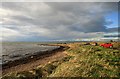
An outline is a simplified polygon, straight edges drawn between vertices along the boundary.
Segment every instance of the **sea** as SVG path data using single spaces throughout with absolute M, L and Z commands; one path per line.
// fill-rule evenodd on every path
M 4 64 L 10 62 L 10 61 L 19 60 L 19 59 L 34 55 L 37 55 L 39 53 L 46 53 L 44 52 L 49 51 L 47 52 L 60 48 L 60 46 L 51 46 L 46 44 L 36 43 L 32 43 L 26 42 L 28 43 L 24 42 L 5 42 L 0 46 L 2 46 L 0 50 L 0 55 L 1 53 L 0 58 L 0 64 Z

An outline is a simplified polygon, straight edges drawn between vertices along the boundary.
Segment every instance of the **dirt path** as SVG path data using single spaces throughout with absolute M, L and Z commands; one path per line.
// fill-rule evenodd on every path
M 58 51 L 60 52 L 51 53 L 53 54 L 44 55 L 41 59 L 34 61 L 24 64 L 19 65 L 6 69 L 5 68 L 2 72 L 3 75 L 8 74 L 12 72 L 12 73 L 17 72 L 26 71 L 31 70 L 35 68 L 40 65 L 43 65 L 49 62 L 54 61 L 57 59 L 59 59 L 66 56 L 65 51 Z

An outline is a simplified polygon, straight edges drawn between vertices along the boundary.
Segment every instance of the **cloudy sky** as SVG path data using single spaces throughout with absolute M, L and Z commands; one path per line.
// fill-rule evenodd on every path
M 116 2 L 2 2 L 2 6 L 0 8 L 0 16 L 2 17 L 0 21 L 0 28 L 2 31 L 2 35 L 0 36 L 0 40 L 7 41 L 44 41 L 63 40 L 72 40 L 91 39 L 100 39 L 104 38 L 104 35 L 114 35 L 118 34 L 118 3 Z M 107 39 L 110 36 L 106 36 Z

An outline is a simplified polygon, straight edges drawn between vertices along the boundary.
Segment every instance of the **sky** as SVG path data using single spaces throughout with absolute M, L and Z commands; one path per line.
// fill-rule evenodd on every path
M 71 40 L 88 40 L 92 39 L 93 40 L 107 39 L 110 37 L 104 37 L 104 35 L 110 35 L 112 34 L 116 36 L 117 33 L 118 35 L 118 3 L 116 2 L 2 2 L 2 6 L 0 8 L 0 16 L 2 17 L 0 21 L 1 25 L 0 26 L 1 32 L 2 30 L 2 35 L 0 35 L 0 40 L 5 41 L 52 41 Z
M 112 24 L 111 24 L 105 27 L 111 28 L 118 27 L 118 11 L 110 13 L 105 16 L 106 20 L 108 20 L 112 21 Z

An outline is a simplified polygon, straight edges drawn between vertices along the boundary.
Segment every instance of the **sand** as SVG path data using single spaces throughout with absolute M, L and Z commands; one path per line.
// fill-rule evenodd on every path
M 2 70 L 2 73 L 3 75 L 8 74 L 12 72 L 13 73 L 18 72 L 31 70 L 37 67 L 37 66 L 47 64 L 49 62 L 51 62 L 61 58 L 65 57 L 66 55 L 64 50 L 61 50 L 48 54 L 41 56 L 40 59 L 36 60 L 23 64 L 22 64 L 12 67 L 5 69 Z

